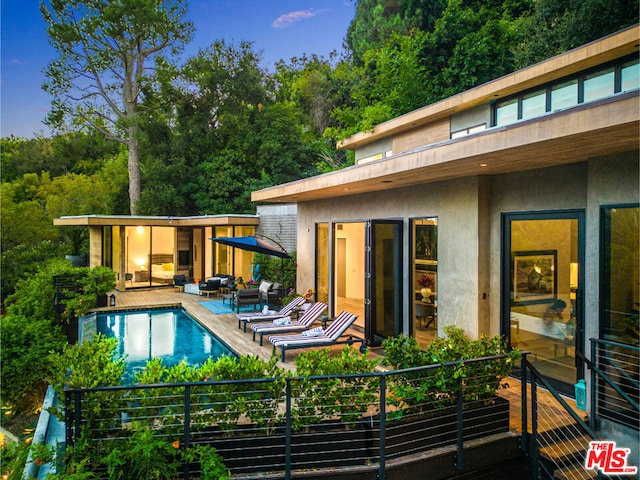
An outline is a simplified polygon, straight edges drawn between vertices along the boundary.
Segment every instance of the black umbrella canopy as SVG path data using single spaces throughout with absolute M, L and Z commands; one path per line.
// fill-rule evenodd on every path
M 233 247 L 255 252 L 283 258 L 292 258 L 285 251 L 273 246 L 265 241 L 259 239 L 254 236 L 246 236 L 244 237 L 227 237 L 211 238 L 212 241 Z

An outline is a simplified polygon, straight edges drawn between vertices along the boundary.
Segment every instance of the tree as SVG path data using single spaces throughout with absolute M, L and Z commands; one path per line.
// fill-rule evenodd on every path
M 184 20 L 186 13 L 186 0 L 50 0 L 50 8 L 43 2 L 40 10 L 48 26 L 47 33 L 60 56 L 44 70 L 48 80 L 42 87 L 53 96 L 52 109 L 46 122 L 56 129 L 64 126 L 89 127 L 101 131 L 108 137 L 122 142 L 128 147 L 129 197 L 131 214 L 136 215 L 141 191 L 139 152 L 139 135 L 140 131 L 139 106 L 144 89 L 152 87 L 153 76 L 149 71 L 149 63 L 165 52 L 177 55 L 191 38 L 194 25 Z

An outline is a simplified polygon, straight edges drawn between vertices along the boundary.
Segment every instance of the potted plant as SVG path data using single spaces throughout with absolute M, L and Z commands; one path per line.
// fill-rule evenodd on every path
M 107 293 L 116 288 L 116 275 L 109 267 L 97 266 L 91 270 L 95 284 L 88 290 L 95 290 L 96 300 L 95 307 L 107 307 Z
M 435 277 L 431 274 L 427 274 L 423 273 L 417 278 L 417 282 L 421 287 L 421 293 L 424 302 L 429 301 L 430 297 L 432 293 L 432 290 L 435 284 Z

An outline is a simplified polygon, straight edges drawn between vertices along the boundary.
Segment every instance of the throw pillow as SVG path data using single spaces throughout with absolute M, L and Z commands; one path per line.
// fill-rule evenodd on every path
M 266 295 L 271 287 L 272 284 L 273 283 L 262 280 L 260 285 L 259 287 L 259 291 L 264 294 Z
M 303 332 L 302 333 L 303 336 L 315 337 L 320 336 L 324 333 L 323 328 L 321 327 L 316 327 Z

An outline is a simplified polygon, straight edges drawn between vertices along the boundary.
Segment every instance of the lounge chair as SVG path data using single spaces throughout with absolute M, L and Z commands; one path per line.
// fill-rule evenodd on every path
M 238 329 L 244 324 L 244 330 L 246 333 L 247 323 L 254 322 L 260 322 L 271 321 L 278 318 L 289 316 L 294 309 L 304 303 L 305 299 L 301 296 L 297 296 L 278 311 L 266 314 L 258 312 L 243 314 L 237 314 L 238 322 Z
M 325 303 L 321 302 L 317 302 L 309 306 L 297 321 L 290 321 L 290 317 L 284 317 L 275 320 L 271 323 L 257 323 L 250 326 L 253 331 L 253 340 L 256 340 L 256 334 L 260 334 L 260 344 L 262 347 L 263 341 L 263 335 L 268 334 L 297 333 L 308 329 L 320 317 L 327 307 Z M 278 320 L 283 320 L 285 319 L 289 320 L 289 323 L 281 324 L 277 323 Z
M 231 300 L 232 309 L 235 307 L 237 315 L 239 313 L 241 306 L 249 305 L 253 305 L 258 308 L 260 305 L 259 293 L 257 289 L 250 288 L 248 289 L 240 289 L 235 292 Z
M 221 283 L 220 279 L 210 279 L 199 283 L 199 295 L 206 295 L 209 299 L 209 296 L 213 294 L 215 297 L 219 292 Z
M 357 317 L 349 312 L 343 311 L 330 325 L 327 329 L 317 336 L 308 336 L 304 334 L 286 335 L 273 336 L 269 337 L 270 342 L 276 347 L 281 348 L 281 360 L 285 362 L 285 353 L 287 349 L 327 346 L 338 344 L 352 344 L 356 342 L 361 342 L 360 352 L 362 352 L 366 349 L 364 339 L 349 335 L 347 339 L 343 340 L 339 340 L 346 330 L 353 324 Z

